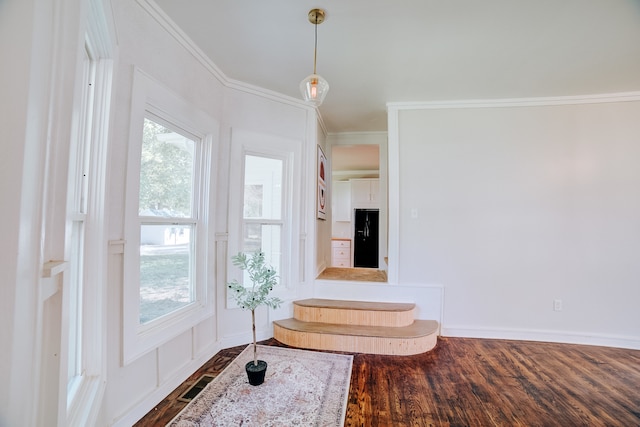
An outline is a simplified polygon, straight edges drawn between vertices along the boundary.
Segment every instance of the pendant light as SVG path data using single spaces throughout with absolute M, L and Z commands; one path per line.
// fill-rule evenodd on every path
M 312 9 L 308 14 L 308 19 L 310 23 L 314 24 L 315 33 L 314 62 L 313 73 L 304 79 L 300 84 L 300 89 L 304 100 L 309 103 L 317 107 L 321 105 L 329 89 L 329 85 L 326 80 L 316 73 L 317 43 L 317 26 L 323 22 L 325 18 L 325 11 L 322 9 Z

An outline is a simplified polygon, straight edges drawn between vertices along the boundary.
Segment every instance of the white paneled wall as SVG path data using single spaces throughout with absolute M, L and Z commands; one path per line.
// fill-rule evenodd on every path
M 330 258 L 331 221 L 318 221 L 315 216 L 316 145 L 331 146 L 313 109 L 294 99 L 230 81 L 147 1 L 106 1 L 117 43 L 109 153 L 107 318 L 102 330 L 106 337 L 106 389 L 98 425 L 129 425 L 134 423 L 220 348 L 247 343 L 251 339 L 249 315 L 237 309 L 227 309 L 225 287 L 227 254 L 228 232 L 229 193 L 240 189 L 230 177 L 230 145 L 234 128 L 299 142 L 303 160 L 298 177 L 302 193 L 295 209 L 298 247 L 297 276 L 290 298 L 317 296 L 417 302 L 419 317 L 442 320 L 444 334 L 572 341 L 640 348 L 639 281 L 640 219 L 640 101 L 637 95 L 616 103 L 601 96 L 596 102 L 532 102 L 473 105 L 391 106 L 389 170 L 385 158 L 381 165 L 381 189 L 388 175 L 390 283 L 381 285 L 318 283 L 314 288 L 313 279 Z M 29 50 L 1 43 L 2 54 L 12 59 L 0 84 L 13 104 L 3 110 L 6 121 L 2 163 L 3 243 L 6 249 L 0 261 L 6 284 L 0 301 L 1 343 L 0 424 L 31 425 L 46 419 L 46 409 L 58 408 L 54 418 L 65 419 L 58 395 L 35 402 L 32 393 L 57 388 L 38 376 L 47 352 L 57 346 L 43 347 L 43 321 L 65 317 L 60 310 L 50 310 L 40 301 L 39 290 L 49 288 L 40 271 L 47 261 L 65 259 L 55 236 L 64 234 L 58 212 L 47 212 L 47 198 L 64 200 L 65 183 L 46 179 L 48 155 L 59 160 L 69 155 L 59 143 L 72 116 L 69 99 L 53 106 L 52 95 L 66 94 L 72 75 L 65 67 L 74 63 L 61 54 L 58 75 L 65 84 L 51 89 L 54 27 L 64 29 L 60 46 L 83 45 L 85 38 L 75 35 L 84 1 L 24 1 L 8 2 L 0 16 L 0 40 L 26 40 Z M 122 352 L 123 257 L 129 249 L 124 238 L 124 197 L 134 68 L 145 71 L 172 92 L 220 122 L 219 148 L 216 157 L 215 227 L 209 234 L 217 267 L 208 279 L 216 301 L 213 315 L 125 365 Z M 275 312 L 258 311 L 259 339 L 271 336 L 271 320 L 292 316 L 291 306 L 286 304 Z M 381 192 L 381 221 L 386 221 L 387 191 Z M 386 135 L 374 135 L 385 154 Z M 554 311 L 554 300 L 561 300 L 562 310 Z M 62 19 L 53 12 L 57 10 L 70 13 Z M 334 138 L 362 139 L 362 134 Z
M 118 31 L 120 55 L 118 64 L 115 115 L 112 144 L 110 202 L 110 239 L 119 243 L 123 238 L 123 222 L 125 185 L 124 174 L 130 127 L 132 79 L 134 67 L 148 74 L 159 83 L 220 123 L 219 148 L 213 155 L 216 189 L 212 212 L 214 228 L 208 237 L 211 241 L 209 247 L 215 251 L 215 273 L 208 277 L 209 289 L 216 297 L 214 315 L 182 333 L 168 338 L 163 344 L 127 364 L 122 363 L 122 263 L 128 249 L 125 243 L 115 244 L 110 258 L 109 339 L 109 375 L 102 421 L 108 425 L 128 426 L 134 423 L 221 348 L 247 343 L 251 340 L 251 316 L 245 311 L 227 308 L 226 295 L 227 242 L 238 237 L 229 233 L 229 194 L 241 191 L 239 183 L 229 179 L 231 168 L 238 166 L 230 164 L 230 146 L 235 130 L 249 131 L 253 135 L 264 135 L 267 142 L 279 138 L 299 142 L 303 162 L 295 179 L 296 185 L 308 181 L 307 176 L 313 173 L 310 166 L 315 164 L 316 119 L 314 110 L 300 102 L 255 88 L 246 88 L 236 83 L 229 83 L 221 72 L 195 49 L 149 2 L 114 2 L 114 12 Z M 314 235 L 313 222 L 300 220 L 316 198 L 305 186 L 302 190 L 303 199 L 295 205 L 296 241 L 305 245 L 302 252 L 312 254 L 314 239 L 305 237 Z M 257 326 L 259 338 L 270 337 L 272 333 L 269 313 L 265 310 L 257 310 Z M 304 287 L 304 278 L 296 281 L 291 293 L 295 296 L 299 286 Z M 272 315 L 288 316 L 286 308 Z
M 402 107 L 393 112 L 399 131 L 394 143 L 398 155 L 399 205 L 396 227 L 399 246 L 399 282 L 439 283 L 445 287 L 444 334 L 593 343 L 640 348 L 640 311 L 636 309 L 640 296 L 640 269 L 637 257 L 640 252 L 640 167 L 640 97 L 636 95 L 575 99 L 526 100 L 508 105 L 502 103 L 430 105 Z M 562 310 L 554 310 L 554 300 L 562 300 Z

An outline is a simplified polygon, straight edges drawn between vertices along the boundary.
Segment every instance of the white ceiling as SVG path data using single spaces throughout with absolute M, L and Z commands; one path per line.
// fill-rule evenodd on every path
M 307 21 L 309 9 L 320 7 L 326 10 L 326 21 L 318 27 L 318 73 L 328 81 L 331 88 L 320 110 L 328 132 L 369 131 L 386 131 L 386 102 L 461 100 L 597 94 L 640 90 L 640 0 L 324 0 L 154 0 L 211 59 L 227 77 L 299 98 L 298 83 L 313 71 L 313 25 Z

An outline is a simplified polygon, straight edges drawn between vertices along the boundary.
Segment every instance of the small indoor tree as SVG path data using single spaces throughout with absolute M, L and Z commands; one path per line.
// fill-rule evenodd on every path
M 241 252 L 231 258 L 233 265 L 248 273 L 252 286 L 247 287 L 235 280 L 228 283 L 231 296 L 242 310 L 251 310 L 252 318 L 253 348 L 253 361 L 246 364 L 245 368 L 249 378 L 249 382 L 253 385 L 260 385 L 264 380 L 267 365 L 265 361 L 259 361 L 257 357 L 256 327 L 255 320 L 255 309 L 262 305 L 275 309 L 279 307 L 282 303 L 280 299 L 269 295 L 273 288 L 277 283 L 277 279 L 276 272 L 274 268 L 266 264 L 264 253 L 259 250 L 249 256 Z M 252 372 L 261 372 L 261 379 L 252 379 Z

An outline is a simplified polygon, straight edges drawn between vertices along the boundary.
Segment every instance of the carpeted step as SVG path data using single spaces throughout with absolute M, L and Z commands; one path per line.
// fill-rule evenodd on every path
M 416 320 L 411 325 L 400 327 L 389 327 L 354 325 L 345 325 L 302 321 L 293 318 L 274 321 L 274 338 L 285 344 L 300 348 L 391 355 L 412 355 L 426 352 L 434 348 L 437 342 L 438 322 L 431 320 Z
M 397 303 L 350 301 L 313 298 L 294 302 L 294 318 L 301 321 L 334 324 L 372 326 L 395 327 L 410 326 L 414 320 L 415 303 Z

